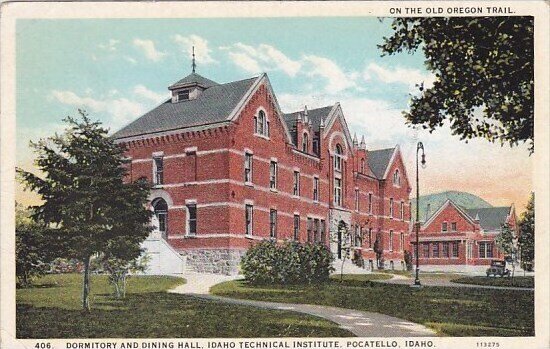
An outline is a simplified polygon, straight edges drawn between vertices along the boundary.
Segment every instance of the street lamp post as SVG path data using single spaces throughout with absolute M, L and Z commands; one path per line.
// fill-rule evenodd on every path
M 422 150 L 421 162 L 423 169 L 426 165 L 424 147 L 422 142 L 417 142 L 416 161 L 416 218 L 415 222 L 416 240 L 415 250 L 416 266 L 414 286 L 421 286 L 419 275 L 419 232 L 420 228 L 419 217 L 419 159 L 419 154 Z

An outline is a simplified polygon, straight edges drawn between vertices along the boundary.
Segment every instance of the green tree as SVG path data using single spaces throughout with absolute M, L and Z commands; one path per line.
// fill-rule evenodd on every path
M 63 134 L 58 134 L 31 144 L 38 156 L 35 162 L 43 177 L 19 169 L 18 171 L 29 188 L 36 191 L 43 198 L 43 204 L 35 207 L 33 217 L 37 220 L 42 220 L 56 231 L 64 243 L 63 254 L 59 257 L 74 258 L 82 262 L 84 266 L 82 296 L 82 305 L 86 312 L 90 310 L 89 296 L 90 292 L 90 264 L 92 256 L 111 251 L 111 245 L 127 240 L 134 247 L 146 238 L 150 230 L 149 223 L 151 212 L 145 208 L 150 187 L 144 180 L 130 183 L 124 181 L 127 171 L 124 149 L 107 136 L 108 131 L 98 122 L 92 121 L 84 111 L 79 110 L 80 118 L 68 117 L 64 120 L 67 126 Z
M 521 263 L 524 270 L 531 270 L 533 265 L 534 259 L 535 225 L 535 200 L 534 193 L 531 193 L 525 212 L 522 213 L 519 224 L 519 243 Z
M 498 141 L 502 144 L 516 145 L 520 142 L 528 142 L 531 154 L 534 149 L 533 135 L 534 131 L 534 100 L 533 96 L 534 74 L 533 17 L 507 16 L 509 17 L 465 17 L 395 18 L 392 23 L 393 34 L 389 37 L 385 37 L 383 44 L 379 45 L 383 55 L 391 55 L 404 51 L 412 53 L 421 48 L 425 56 L 425 65 L 435 76 L 435 81 L 432 87 L 424 86 L 423 81 L 418 83 L 419 95 L 413 95 L 410 110 L 404 113 L 408 124 L 420 126 L 431 131 L 443 125 L 445 120 L 448 119 L 452 132 L 463 140 L 481 136 L 492 142 Z
M 508 224 L 503 224 L 500 232 L 495 239 L 495 242 L 497 246 L 504 254 L 506 258 L 512 265 L 512 285 L 515 270 L 515 266 L 517 261 L 517 250 L 516 237 L 513 231 Z

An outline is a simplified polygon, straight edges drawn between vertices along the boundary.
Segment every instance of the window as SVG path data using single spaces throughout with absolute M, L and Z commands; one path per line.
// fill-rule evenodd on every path
M 435 258 L 439 258 L 439 243 L 435 242 L 436 243 L 432 243 L 432 256 Z
M 188 204 L 187 206 L 186 204 L 187 212 L 187 234 L 190 235 L 196 235 L 197 229 L 197 208 L 196 204 Z
M 429 243 L 423 243 L 423 256 L 424 258 L 428 258 L 430 257 L 429 253 L 430 251 L 430 247 Z
M 167 231 L 168 206 L 165 200 L 161 198 L 158 198 L 152 202 L 152 206 L 154 211 L 155 217 L 158 223 L 158 231 L 162 233 L 166 235 Z
M 456 222 L 452 222 L 451 225 L 451 231 L 456 232 L 457 230 L 457 224 Z
M 307 133 L 305 133 L 303 134 L 302 143 L 302 151 L 306 153 L 308 152 L 309 144 L 309 138 Z
M 493 247 L 492 243 L 488 242 L 479 242 L 479 258 L 493 258 Z
M 405 216 L 404 213 L 404 203 L 403 200 L 400 204 L 400 218 L 403 222 L 405 220 L 404 217 Z
M 319 178 L 315 177 L 313 179 L 313 200 L 315 201 L 319 201 Z
M 360 164 L 360 171 L 361 173 L 365 173 L 365 161 L 362 157 Z
M 449 258 L 450 254 L 449 253 L 449 242 L 443 242 L 442 245 L 442 257 L 445 258 Z
M 342 163 L 343 153 L 342 148 L 340 144 L 337 144 L 335 150 L 334 161 L 334 165 L 335 171 L 336 171 L 340 172 L 342 169 Z
M 389 209 L 389 214 L 390 218 L 393 218 L 394 216 L 393 205 L 394 207 L 394 199 L 392 198 L 390 198 Z
M 163 183 L 163 157 L 155 157 L 153 158 L 154 162 L 154 184 L 157 185 L 162 185 Z
M 317 139 L 313 139 L 312 144 L 312 149 L 313 153 L 318 154 L 319 154 L 319 144 Z
M 368 247 L 371 248 L 372 248 L 372 228 L 369 228 L 368 233 Z
M 320 220 L 320 228 L 321 242 L 323 242 L 323 244 L 326 240 L 326 235 L 325 237 L 326 231 L 325 220 Z
M 394 231 L 390 230 L 389 235 L 389 250 L 392 251 L 393 251 L 393 232 Z
M 252 183 L 252 177 L 253 159 L 253 155 L 249 153 L 245 153 L 244 178 L 245 182 L 246 183 Z
M 313 226 L 312 228 L 313 222 L 312 218 L 307 218 L 307 242 L 312 242 L 313 240 L 312 232 Z
M 359 196 L 359 189 L 356 189 L 355 192 L 355 210 L 358 211 L 359 211 L 360 207 Z
M 300 172 L 296 171 L 294 171 L 294 176 L 293 191 L 293 195 L 295 196 L 299 196 L 300 194 Z
M 246 205 L 245 206 L 245 234 L 248 235 L 252 235 L 253 233 L 253 206 L 248 204 Z
M 320 237 L 320 224 L 319 219 L 314 219 L 313 232 L 313 234 L 314 242 L 318 242 L 321 240 Z
M 295 241 L 299 240 L 300 221 L 300 216 L 298 215 L 294 215 L 294 220 L 293 233 L 293 237 Z
M 181 90 L 177 92 L 178 101 L 182 101 L 189 100 L 190 95 L 190 91 L 187 89 L 185 90 Z
M 255 134 L 261 135 L 267 137 L 269 137 L 269 122 L 265 113 L 263 110 L 259 110 L 258 114 L 254 119 L 254 130 Z
M 273 209 L 271 209 L 270 212 L 270 237 L 274 239 L 277 238 L 277 210 Z
M 271 161 L 270 166 L 270 188 L 272 189 L 276 189 L 277 187 L 277 162 L 273 161 Z
M 473 244 L 472 242 L 468 242 L 467 244 L 466 257 L 467 259 L 471 259 L 473 256 Z
M 355 247 L 361 247 L 362 245 L 362 228 L 358 225 L 356 225 L 355 234 Z
M 337 206 L 341 206 L 342 204 L 342 200 L 341 196 L 342 190 L 341 186 L 342 180 L 338 178 L 335 178 L 334 193 L 334 204 Z
M 371 213 L 372 213 L 372 195 L 373 197 L 372 193 L 369 193 L 368 196 L 368 212 Z
M 458 258 L 459 256 L 459 247 L 458 242 L 453 242 L 452 245 L 452 257 L 454 258 Z
M 401 181 L 400 174 L 398 169 L 396 169 L 393 176 L 393 183 L 395 186 L 399 186 L 401 185 Z
M 443 222 L 442 225 L 442 232 L 447 232 L 448 230 L 448 224 L 447 222 Z
M 403 251 L 404 249 L 405 244 L 404 233 L 400 233 L 400 251 Z

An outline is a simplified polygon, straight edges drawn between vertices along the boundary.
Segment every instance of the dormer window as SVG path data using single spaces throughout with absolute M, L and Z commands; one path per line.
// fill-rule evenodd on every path
M 190 91 L 189 89 L 185 89 L 177 92 L 178 102 L 181 101 L 185 101 L 190 99 Z
M 305 133 L 303 134 L 302 143 L 302 150 L 304 153 L 308 153 L 309 143 L 309 138 L 307 133 Z
M 399 170 L 396 169 L 393 176 L 393 182 L 394 186 L 400 186 L 401 184 L 401 179 L 400 175 Z
M 266 137 L 269 137 L 269 122 L 267 118 L 266 114 L 263 110 L 259 110 L 257 115 L 254 118 L 254 132 L 257 136 L 258 135 Z

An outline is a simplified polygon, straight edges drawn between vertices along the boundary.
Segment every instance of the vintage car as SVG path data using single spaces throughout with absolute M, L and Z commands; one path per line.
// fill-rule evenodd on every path
M 491 263 L 490 267 L 486 270 L 486 273 L 487 277 L 491 276 L 495 276 L 506 277 L 510 276 L 510 270 L 506 268 L 506 262 L 503 260 L 492 260 Z

